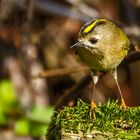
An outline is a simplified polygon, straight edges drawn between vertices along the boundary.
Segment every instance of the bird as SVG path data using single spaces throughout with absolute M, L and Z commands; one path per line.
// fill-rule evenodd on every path
M 96 108 L 96 104 L 94 100 L 94 96 L 95 88 L 99 78 L 98 72 L 110 72 L 114 79 L 118 89 L 120 100 L 121 103 L 120 108 L 125 108 L 127 107 L 122 93 L 118 82 L 117 68 L 122 61 L 127 55 L 130 48 L 130 43 L 129 39 L 123 30 L 122 30 L 111 21 L 107 19 L 94 19 L 89 21 L 81 28 L 81 29 L 79 33 L 78 42 L 74 44 L 71 48 L 75 48 L 76 53 L 80 58 L 82 62 L 89 66 L 93 83 L 93 93 L 90 107 L 92 111 Z

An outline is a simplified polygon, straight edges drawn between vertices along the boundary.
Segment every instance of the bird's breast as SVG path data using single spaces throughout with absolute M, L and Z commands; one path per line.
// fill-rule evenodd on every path
M 79 47 L 77 51 L 78 54 L 81 60 L 91 68 L 91 69 L 96 70 L 103 71 L 107 71 L 117 68 L 117 67 L 121 62 L 125 56 L 126 54 L 126 52 L 120 48 L 116 49 L 112 47 L 108 47 L 110 46 L 100 49 L 92 49 L 85 47 Z

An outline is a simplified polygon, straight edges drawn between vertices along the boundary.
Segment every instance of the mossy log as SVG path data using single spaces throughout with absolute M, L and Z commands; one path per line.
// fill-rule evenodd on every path
M 46 135 L 47 139 L 48 140 L 140 140 L 140 107 L 131 107 L 124 109 L 120 109 L 120 108 L 117 101 L 110 101 L 110 100 L 105 104 L 100 104 L 95 108 L 94 112 L 91 112 L 89 104 L 84 102 L 78 99 L 77 106 L 73 107 L 64 107 L 64 109 L 59 112 L 55 112 Z M 91 114 L 95 113 L 96 118 Z

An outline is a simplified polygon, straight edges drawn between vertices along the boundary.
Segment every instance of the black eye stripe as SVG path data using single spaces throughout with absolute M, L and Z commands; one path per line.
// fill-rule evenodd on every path
M 92 38 L 88 40 L 93 44 L 97 43 L 98 41 L 99 40 L 95 38 Z

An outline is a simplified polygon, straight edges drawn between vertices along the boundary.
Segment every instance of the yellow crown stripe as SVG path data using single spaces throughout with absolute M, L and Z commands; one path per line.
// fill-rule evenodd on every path
M 96 20 L 91 24 L 84 29 L 85 34 L 86 33 L 90 32 L 95 25 L 99 22 L 102 21 L 106 21 L 106 19 L 100 19 Z

